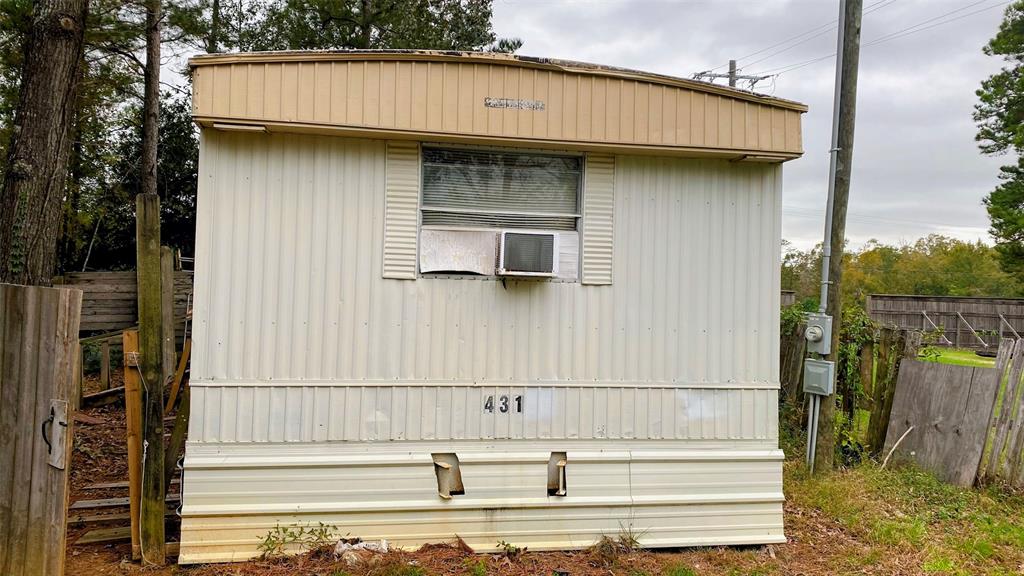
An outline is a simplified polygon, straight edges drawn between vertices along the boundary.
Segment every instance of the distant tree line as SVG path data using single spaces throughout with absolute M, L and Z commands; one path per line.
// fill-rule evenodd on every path
M 163 243 L 191 255 L 194 247 L 198 152 L 198 134 L 192 123 L 190 93 L 185 57 L 195 53 L 300 49 L 397 48 L 516 51 L 521 41 L 497 38 L 492 28 L 492 0 L 173 0 L 162 3 L 161 39 L 164 72 L 159 107 L 157 190 L 161 199 Z M 134 267 L 134 195 L 140 191 L 147 4 L 154 0 L 88 0 L 77 90 L 65 111 L 71 121 L 71 141 L 61 199 L 54 273 L 86 269 L 126 269 Z M 0 182 L 10 170 L 10 147 L 32 25 L 44 3 L 31 0 L 0 0 Z M 18 220 L 12 208 L 6 216 Z
M 894 245 L 871 241 L 859 250 L 848 250 L 844 256 L 842 291 L 845 305 L 863 306 L 867 295 L 880 293 L 946 296 L 996 296 L 1005 297 L 1024 296 L 1024 284 L 1018 277 L 1003 270 L 1000 265 L 1000 254 L 998 250 L 979 241 L 967 242 L 939 235 L 930 235 L 908 244 Z M 799 250 L 784 242 L 781 276 L 782 289 L 796 291 L 798 300 L 807 308 L 816 307 L 820 282 L 820 245 L 810 250 Z

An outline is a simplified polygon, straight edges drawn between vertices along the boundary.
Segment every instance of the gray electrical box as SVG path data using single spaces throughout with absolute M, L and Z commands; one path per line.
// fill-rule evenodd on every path
M 803 389 L 805 393 L 827 396 L 834 392 L 835 374 L 835 366 L 834 362 L 807 358 L 804 365 L 804 376 Z
M 832 319 L 829 315 L 821 313 L 809 313 L 807 316 L 807 327 L 805 331 L 805 338 L 807 341 L 807 352 L 823 355 L 828 355 L 830 351 L 832 336 Z

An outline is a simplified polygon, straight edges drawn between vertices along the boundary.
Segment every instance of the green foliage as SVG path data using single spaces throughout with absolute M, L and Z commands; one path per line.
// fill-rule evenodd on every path
M 260 24 L 261 34 L 254 38 L 252 48 L 260 50 L 344 48 L 368 49 L 379 48 L 402 49 L 478 50 L 490 48 L 506 51 L 517 49 L 521 43 L 511 39 L 498 41 L 491 26 L 492 2 L 475 0 L 396 0 L 389 2 L 365 3 L 359 0 L 282 0 L 264 4 L 264 12 Z
M 687 566 L 680 564 L 676 565 L 670 566 L 664 570 L 664 576 L 696 576 L 696 572 Z
M 128 269 L 134 267 L 134 197 L 140 183 L 141 105 L 145 13 L 143 4 L 103 0 L 91 0 L 86 27 L 86 50 L 79 93 L 73 107 L 75 139 L 69 161 L 63 232 L 58 251 L 58 272 L 84 269 Z M 516 51 L 522 44 L 519 39 L 497 39 L 491 26 L 492 0 L 397 0 L 365 3 L 359 0 L 249 0 L 234 2 L 207 0 L 178 0 L 165 4 L 162 50 L 165 56 L 226 50 L 384 48 Z M 163 243 L 192 255 L 194 246 L 198 151 L 198 138 L 191 116 L 190 89 L 172 87 L 161 96 L 158 154 L 158 192 L 161 197 Z M 0 172 L 2 176 L 17 98 L 23 46 L 33 5 L 32 0 L 0 0 Z
M 1015 278 L 1000 268 L 1001 259 L 997 249 L 978 242 L 967 242 L 939 235 L 929 235 L 909 244 L 891 245 L 871 241 L 859 250 L 844 253 L 841 288 L 845 304 L 864 306 L 867 295 L 880 293 L 948 296 L 1016 296 L 1024 294 L 1024 279 Z M 796 290 L 798 299 L 817 300 L 820 279 L 819 248 L 805 251 L 788 248 L 782 263 L 783 288 Z
M 1000 184 L 984 200 L 991 222 L 991 233 L 996 240 L 996 247 L 1002 269 L 1024 281 L 1024 159 L 1020 158 L 1024 148 L 1024 60 L 1024 2 L 1016 1 L 1006 8 L 1003 20 L 997 33 L 983 49 L 987 55 L 1001 57 L 1006 65 L 997 73 L 984 80 L 977 94 L 979 100 L 973 116 L 978 128 L 976 137 L 983 152 L 991 155 L 1012 153 L 1018 156 L 1016 164 L 1000 167 Z
M 497 542 L 497 546 L 505 558 L 512 560 L 516 559 L 527 551 L 527 547 L 520 547 L 502 540 Z
M 799 305 L 791 305 L 793 306 L 782 307 L 780 315 L 780 328 L 783 333 L 789 333 L 796 329 L 804 320 L 806 313 Z
M 468 558 L 464 560 L 468 576 L 487 576 L 487 567 L 485 559 L 478 559 L 474 561 L 472 558 Z
M 983 49 L 988 56 L 1001 56 L 1008 66 L 982 82 L 982 87 L 976 92 L 980 102 L 975 106 L 974 119 L 978 126 L 977 140 L 981 143 L 982 151 L 989 154 L 1004 153 L 1008 151 L 1021 152 L 1024 148 L 1024 125 L 1020 122 L 1024 115 L 1024 77 L 1021 65 L 1024 60 L 1024 2 L 1017 1 L 1007 7 L 998 32 Z
M 302 550 L 306 551 L 318 549 L 330 544 L 338 539 L 338 532 L 336 528 L 321 522 L 317 525 L 291 525 L 285 526 L 277 525 L 264 536 L 257 548 L 264 558 L 278 557 L 290 551 Z

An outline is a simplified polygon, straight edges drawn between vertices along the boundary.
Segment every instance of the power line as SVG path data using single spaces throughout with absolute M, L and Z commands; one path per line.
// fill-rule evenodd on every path
M 746 63 L 744 66 L 752 66 L 788 51 L 815 38 L 819 37 L 825 34 L 836 30 L 837 26 L 834 25 L 805 38 L 782 49 L 771 53 L 755 61 Z M 865 9 L 863 15 L 867 15 L 873 12 L 886 7 L 897 1 L 895 0 L 881 0 Z
M 934 22 L 991 0 L 981 0 L 971 4 L 931 18 L 886 35 L 877 38 L 864 44 L 864 47 L 872 46 L 907 36 L 966 18 L 979 13 L 1010 4 L 1012 2 L 1003 2 L 966 13 L 950 19 Z M 804 61 L 759 71 L 756 75 L 769 75 L 778 76 L 833 57 L 837 54 L 834 52 Z M 924 25 L 935 22 L 925 27 Z
M 838 19 L 834 19 L 829 22 L 820 25 L 754 52 L 748 54 L 735 59 L 738 62 L 763 53 L 786 44 L 794 40 L 800 39 L 809 34 L 815 34 L 812 36 L 802 40 L 785 49 L 775 53 L 776 54 L 787 51 L 791 48 L 796 46 L 830 31 L 836 30 Z M 878 10 L 894 3 L 897 0 L 879 0 L 874 3 L 866 7 L 864 13 L 865 15 Z M 705 71 L 706 74 L 727 67 L 730 63 L 725 63 Z M 769 55 L 753 63 L 746 64 L 749 66 L 769 58 L 773 55 Z

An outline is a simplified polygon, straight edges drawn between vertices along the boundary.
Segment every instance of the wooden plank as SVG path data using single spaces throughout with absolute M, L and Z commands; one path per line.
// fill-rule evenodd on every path
M 126 522 L 130 523 L 130 513 L 112 513 L 110 514 L 81 514 L 73 515 L 68 517 L 68 525 L 92 524 L 112 522 Z
M 161 279 L 160 286 L 161 338 L 162 347 L 161 376 L 162 381 L 165 385 L 174 374 L 176 365 L 175 331 L 174 318 L 174 293 L 173 274 L 174 258 L 172 250 L 166 246 L 161 246 L 160 251 L 160 267 Z
M 174 475 L 177 465 L 177 461 L 179 454 L 183 451 L 187 432 L 190 412 L 190 387 L 186 384 L 182 391 L 181 404 L 178 408 L 172 432 L 170 436 L 165 457 L 164 470 L 165 482 L 169 485 Z
M 71 504 L 69 510 L 88 510 L 123 507 L 131 505 L 131 496 L 126 497 L 118 497 L 98 499 L 79 500 Z M 181 497 L 180 494 L 168 494 L 165 499 L 166 502 L 171 503 L 180 502 Z
M 66 439 L 73 422 L 62 412 L 65 405 L 75 401 L 75 373 L 79 349 L 77 338 L 81 296 L 80 291 L 32 286 L 0 285 L 0 574 L 16 576 L 59 575 L 63 572 L 67 487 L 66 462 L 70 455 L 70 443 Z M 54 409 L 54 419 L 50 419 L 50 407 Z M 46 427 L 46 441 L 40 432 Z
M 85 533 L 76 540 L 74 544 L 77 545 L 123 541 L 131 539 L 131 530 L 130 526 L 122 526 L 124 527 L 100 528 L 91 530 Z
M 1024 372 L 1024 339 L 1020 339 L 1014 344 L 1012 365 L 1005 384 L 1001 391 L 1001 406 L 994 418 L 993 433 L 987 468 L 985 474 L 985 479 L 993 479 L 999 477 L 1005 477 L 1005 467 L 1004 450 L 1007 445 L 1012 425 L 1011 417 L 1019 400 L 1019 395 L 1022 372 Z
M 130 523 L 130 513 L 126 512 L 114 512 L 116 513 L 98 514 L 77 514 L 68 517 L 68 525 L 81 525 L 111 523 Z M 176 516 L 176 510 L 170 509 L 165 512 L 165 518 L 170 518 Z
M 144 386 L 142 392 L 142 440 L 147 449 L 143 452 L 139 530 L 142 555 L 148 564 L 163 565 L 165 540 L 163 514 L 164 478 L 163 403 L 164 380 L 162 372 L 163 356 L 163 330 L 160 228 L 160 199 L 154 192 L 136 195 L 136 234 L 139 324 L 138 353 L 138 370 Z
M 104 340 L 100 346 L 100 382 L 103 389 L 106 390 L 110 388 L 110 344 L 108 340 Z
M 81 403 L 83 407 L 87 408 L 101 406 L 117 402 L 122 396 L 126 387 L 116 387 L 83 396 Z
M 126 479 L 122 481 L 106 482 L 87 485 L 81 488 L 84 490 L 96 490 L 119 489 L 125 489 L 129 487 L 129 483 Z M 180 484 L 180 478 L 173 478 L 170 483 L 173 485 Z
M 995 368 L 970 367 L 906 360 L 901 364 L 885 446 L 886 452 L 909 430 L 896 451 L 901 457 L 912 460 L 924 469 L 929 470 L 945 481 L 963 486 L 973 485 L 986 442 L 988 414 L 994 400 L 998 384 Z
M 186 339 L 183 344 L 183 348 L 179 363 L 175 373 L 167 403 L 165 407 L 165 412 L 170 412 L 174 407 L 179 390 L 181 386 L 190 357 L 191 347 L 191 339 Z
M 141 487 L 141 462 L 142 458 L 141 445 L 141 396 L 139 374 L 135 365 L 138 352 L 138 333 L 132 329 L 123 333 L 124 367 L 124 390 L 126 413 L 126 434 L 128 461 L 130 510 L 132 525 L 132 559 L 139 559 L 141 551 L 138 528 Z

